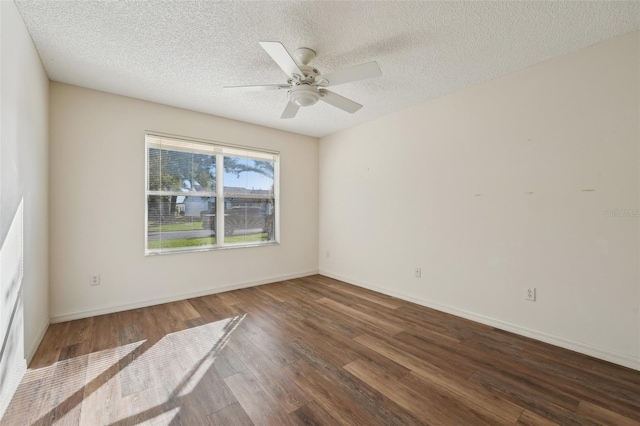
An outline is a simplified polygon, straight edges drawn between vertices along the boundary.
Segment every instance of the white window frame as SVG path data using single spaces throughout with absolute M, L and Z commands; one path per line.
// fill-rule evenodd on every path
M 269 246 L 280 244 L 280 228 L 279 224 L 280 214 L 280 152 L 239 145 L 226 144 L 220 142 L 147 131 L 145 135 L 145 185 L 144 208 L 145 213 L 144 234 L 144 244 L 145 256 L 218 250 L 240 248 Z M 224 182 L 224 156 L 245 157 L 252 158 L 261 157 L 274 162 L 274 188 L 273 199 L 274 207 L 273 240 L 244 243 L 224 244 L 224 223 L 225 205 Z M 195 193 L 197 197 L 216 197 L 216 245 L 209 245 L 162 249 L 148 249 L 149 196 L 155 195 L 164 196 L 183 196 Z M 163 145 L 164 140 L 169 147 L 172 141 L 177 144 L 183 143 L 207 146 L 207 151 L 216 157 L 216 179 L 215 192 L 209 191 L 196 192 L 166 191 L 149 191 L 149 145 Z M 262 199 L 266 197 L 247 194 L 237 198 L 256 198 Z M 246 153 L 254 154 L 248 157 Z M 218 238 L 219 234 L 223 238 Z

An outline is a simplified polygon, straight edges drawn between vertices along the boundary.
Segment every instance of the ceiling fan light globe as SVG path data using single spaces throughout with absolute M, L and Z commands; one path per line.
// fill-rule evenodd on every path
M 309 87 L 303 87 L 299 89 L 295 88 L 290 91 L 289 96 L 290 101 L 301 107 L 311 106 L 317 103 L 320 98 L 320 95 L 317 89 Z
M 302 107 L 305 107 L 314 105 L 319 99 L 319 95 L 316 94 L 312 92 L 310 93 L 302 93 L 296 94 L 298 95 L 294 97 L 293 102 Z

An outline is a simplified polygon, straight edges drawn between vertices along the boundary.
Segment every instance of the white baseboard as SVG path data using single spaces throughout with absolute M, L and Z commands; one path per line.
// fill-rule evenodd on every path
M 531 329 L 483 315 L 440 304 L 371 285 L 321 269 L 319 274 L 354 285 L 368 289 L 414 303 L 443 312 L 467 319 L 493 327 L 531 338 L 586 355 L 640 371 L 640 358 L 614 352 L 601 348 Z
M 318 270 L 314 270 L 285 276 L 273 277 L 266 279 L 236 284 L 228 286 L 203 290 L 195 292 L 178 294 L 166 297 L 146 300 L 127 304 L 110 306 L 101 308 L 56 315 L 51 317 L 50 321 L 52 324 L 95 316 L 130 310 L 140 308 L 198 297 L 245 288 L 294 279 L 318 274 Z
M 25 355 L 27 367 L 29 365 L 39 346 L 50 324 L 50 320 L 47 318 L 41 326 L 37 337 L 32 343 Z
M 5 386 L 1 389 L 0 398 L 0 419 L 3 417 L 6 410 L 20 383 L 26 371 L 27 367 L 26 360 L 21 360 L 18 365 L 9 379 Z

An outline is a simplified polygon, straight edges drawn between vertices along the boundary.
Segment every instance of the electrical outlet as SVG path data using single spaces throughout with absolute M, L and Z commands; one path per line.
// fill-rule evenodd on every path
M 420 278 L 421 276 L 421 267 L 420 269 L 419 267 L 414 269 L 414 275 L 416 278 Z
M 531 301 L 535 301 L 536 299 L 536 288 L 527 288 L 525 292 L 525 300 Z
M 330 251 L 327 250 L 326 253 L 326 258 L 330 258 Z
M 95 274 L 90 276 L 90 285 L 93 286 L 100 285 L 100 274 Z

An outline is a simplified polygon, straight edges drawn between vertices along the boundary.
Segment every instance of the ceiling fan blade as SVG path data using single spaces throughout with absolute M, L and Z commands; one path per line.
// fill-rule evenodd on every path
M 224 86 L 223 89 L 231 89 L 245 91 L 260 91 L 271 90 L 288 89 L 290 85 L 280 84 L 274 84 L 270 85 L 259 85 L 237 86 Z
M 321 89 L 320 91 L 321 95 L 320 100 L 352 114 L 356 112 L 362 108 L 362 105 L 355 102 L 330 91 Z
M 287 76 L 291 77 L 296 74 L 304 79 L 304 75 L 286 49 L 280 42 L 258 42 L 261 46 L 287 75 Z
M 347 68 L 338 70 L 325 74 L 316 77 L 315 80 L 320 86 L 327 87 L 343 84 L 380 76 L 382 74 L 380 69 L 376 62 L 375 61 Z
M 294 118 L 296 115 L 300 107 L 296 104 L 292 102 L 289 101 L 283 112 L 281 116 L 281 119 L 285 119 Z

